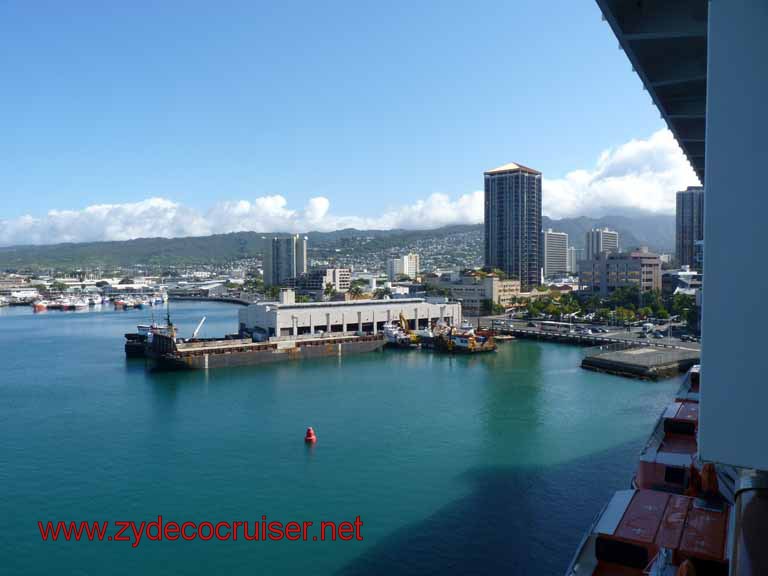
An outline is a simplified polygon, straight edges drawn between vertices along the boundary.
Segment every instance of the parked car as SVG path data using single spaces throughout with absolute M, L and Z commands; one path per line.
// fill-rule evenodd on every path
M 646 333 L 644 332 L 640 332 L 639 334 L 638 332 L 637 338 L 644 339 L 645 339 L 648 337 Z
M 535 322 L 530 321 L 527 323 L 527 327 L 531 327 L 534 328 L 538 326 L 534 323 Z

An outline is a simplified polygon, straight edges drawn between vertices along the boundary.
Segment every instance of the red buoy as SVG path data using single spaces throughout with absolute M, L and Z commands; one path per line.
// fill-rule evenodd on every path
M 305 442 L 308 443 L 314 443 L 317 441 L 317 437 L 312 427 L 308 427 L 305 437 Z

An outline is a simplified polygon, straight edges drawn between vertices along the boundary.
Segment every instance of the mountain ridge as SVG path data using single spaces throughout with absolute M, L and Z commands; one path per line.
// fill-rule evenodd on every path
M 244 231 L 210 235 L 170 238 L 158 237 L 76 243 L 64 243 L 45 245 L 21 245 L 0 247 L 0 269 L 13 270 L 31 268 L 68 268 L 127 267 L 139 265 L 160 266 L 225 263 L 237 259 L 257 257 L 261 255 L 264 236 L 283 235 L 288 233 L 265 233 Z M 645 246 L 657 251 L 673 251 L 675 216 L 639 214 L 634 216 L 619 215 L 596 218 L 584 216 L 560 219 L 543 218 L 543 228 L 569 233 L 569 244 L 583 249 L 585 233 L 593 227 L 609 227 L 619 232 L 622 249 Z M 315 231 L 308 232 L 310 251 L 327 252 L 337 245 L 353 243 L 358 249 L 389 251 L 398 247 L 424 243 L 458 235 L 468 243 L 475 245 L 482 242 L 483 224 L 455 224 L 432 229 L 416 230 L 407 229 L 365 230 L 350 228 L 325 232 Z

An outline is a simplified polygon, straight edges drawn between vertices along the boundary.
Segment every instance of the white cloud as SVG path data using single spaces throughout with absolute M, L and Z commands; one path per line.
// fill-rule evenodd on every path
M 179 237 L 252 230 L 258 232 L 287 232 L 326 231 L 351 227 L 362 229 L 425 229 L 454 224 L 469 224 L 483 222 L 483 191 L 474 191 L 454 199 L 445 194 L 435 193 L 406 205 L 394 206 L 373 217 L 334 214 L 329 200 L 321 196 L 311 198 L 302 210 L 289 208 L 287 199 L 279 194 L 252 199 L 220 202 L 203 213 L 163 198 L 151 198 L 133 203 L 92 205 L 80 210 L 52 210 L 42 217 L 24 216 L 10 220 L 0 220 L 0 245 L 41 244 L 103 240 L 123 240 L 142 237 Z M 559 179 L 543 179 L 543 210 L 546 215 L 557 218 L 581 215 L 599 216 L 610 212 L 631 209 L 665 213 L 674 212 L 676 191 L 698 182 L 694 174 L 670 132 L 662 129 L 646 140 L 634 140 L 602 153 L 593 169 L 574 171 Z
M 51 210 L 43 217 L 23 216 L 17 219 L 0 221 L 0 245 L 27 244 L 44 244 L 64 242 L 78 242 L 100 240 L 123 240 L 142 237 L 203 235 L 211 232 L 208 223 L 193 211 L 169 200 L 161 198 L 151 198 L 133 203 L 92 205 L 80 210 Z
M 662 213 L 673 213 L 675 209 L 675 192 L 698 183 L 698 179 L 670 131 L 661 129 L 645 140 L 632 140 L 616 148 L 604 151 L 600 156 L 594 170 L 576 170 L 559 179 L 543 179 L 543 212 L 553 218 L 570 217 L 580 215 L 599 216 L 628 209 Z

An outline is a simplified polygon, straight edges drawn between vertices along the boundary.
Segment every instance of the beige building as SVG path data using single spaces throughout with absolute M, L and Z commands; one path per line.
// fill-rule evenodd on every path
M 463 275 L 455 280 L 450 280 L 444 276 L 437 278 L 428 279 L 429 284 L 449 291 L 451 299 L 461 301 L 464 312 L 469 315 L 478 315 L 485 312 L 484 305 L 487 301 L 506 307 L 520 294 L 521 284 L 520 280 L 504 280 L 493 274 L 486 274 L 473 273 Z
M 580 261 L 580 283 L 585 290 L 598 293 L 602 296 L 608 296 L 618 288 L 637 286 L 642 293 L 656 290 L 661 291 L 662 286 L 661 277 L 661 262 L 659 256 L 644 248 L 628 253 L 611 253 L 603 252 L 593 259 Z
M 412 328 L 429 326 L 434 322 L 441 320 L 451 325 L 458 325 L 462 318 L 462 304 L 445 299 L 397 298 L 390 299 L 297 303 L 293 290 L 283 288 L 278 302 L 258 302 L 238 310 L 240 330 L 262 340 L 277 336 L 298 336 L 321 333 L 346 333 L 355 332 L 376 333 L 382 330 L 386 323 L 397 321 L 402 315 Z
M 351 273 L 350 269 L 344 268 L 314 268 L 308 272 L 299 276 L 296 280 L 296 287 L 303 290 L 319 292 L 323 292 L 327 285 L 331 285 L 336 292 L 345 292 L 350 289 L 351 283 Z

